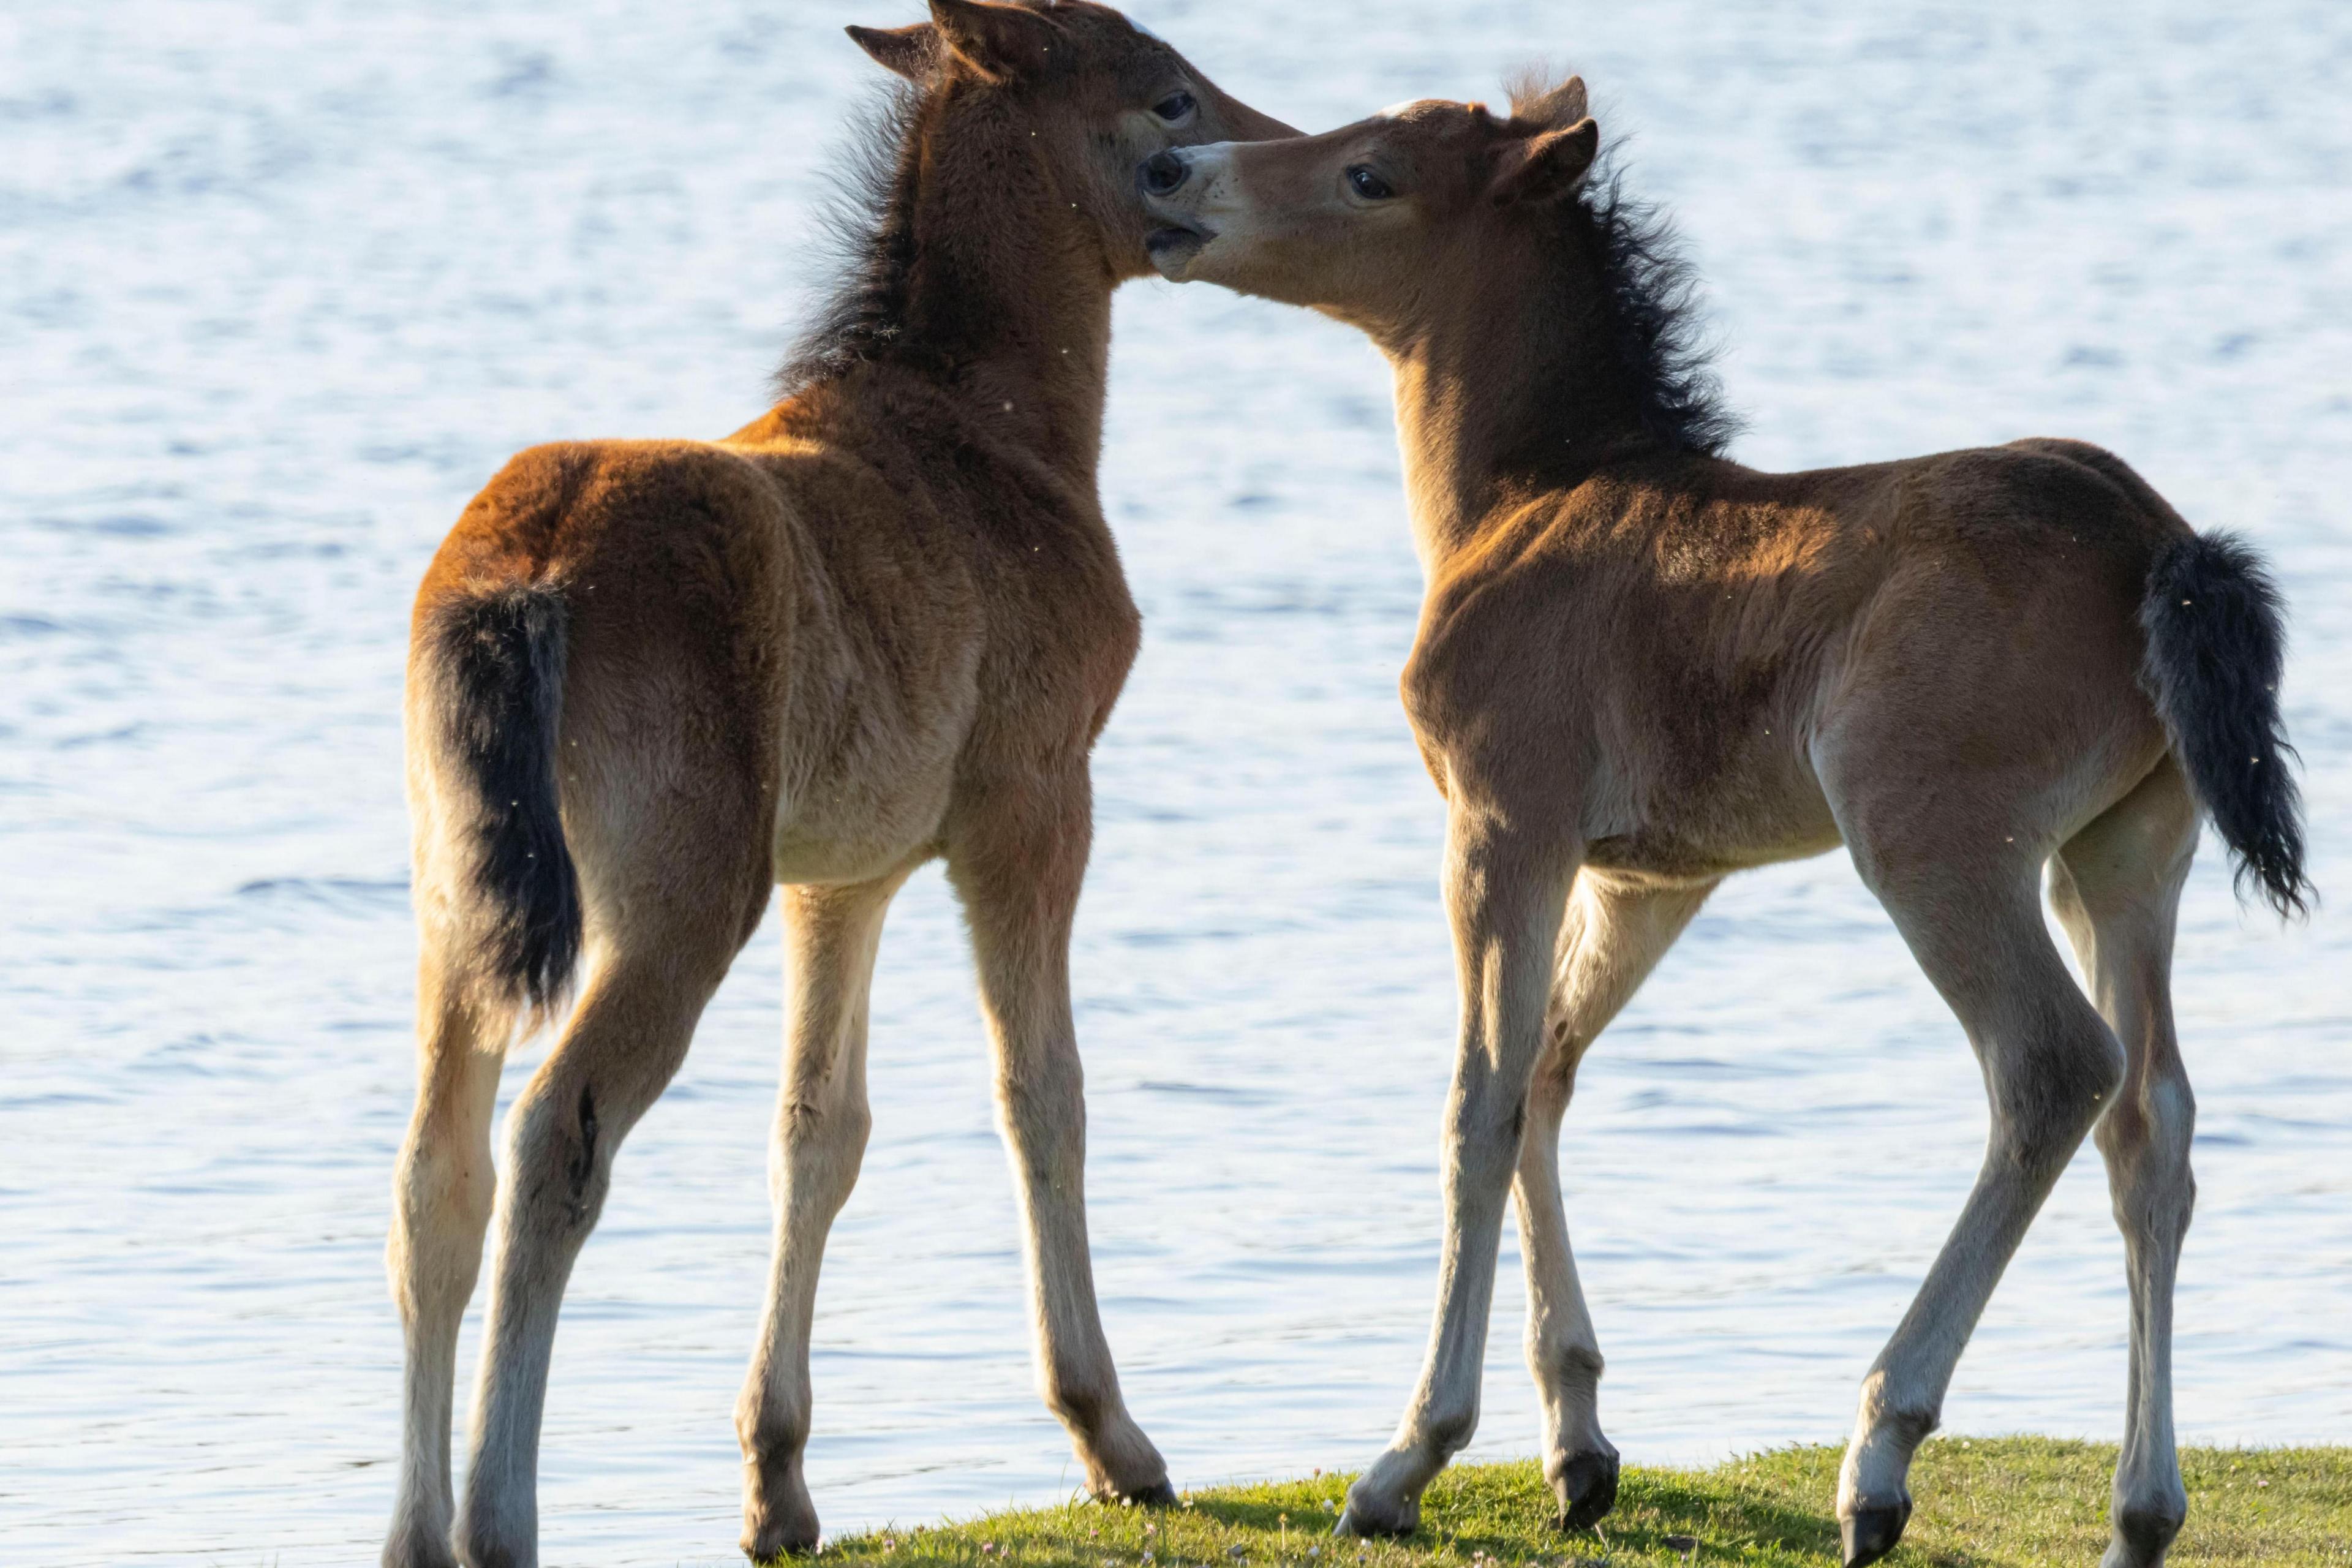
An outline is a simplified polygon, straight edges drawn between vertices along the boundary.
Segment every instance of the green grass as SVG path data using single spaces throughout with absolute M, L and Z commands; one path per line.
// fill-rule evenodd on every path
M 1766 1452 L 1705 1471 L 1628 1468 L 1613 1511 L 1596 1531 L 1567 1535 L 1554 1529 L 1551 1500 L 1533 1462 L 1454 1466 L 1426 1493 L 1420 1532 L 1402 1542 L 1341 1542 L 1328 1533 L 1349 1477 L 1337 1476 L 1195 1491 L 1172 1510 L 1072 1505 L 998 1514 L 967 1523 L 878 1531 L 827 1545 L 824 1556 L 858 1562 L 999 1568 L 1461 1568 L 1490 1563 L 1535 1568 L 1681 1568 L 1685 1563 L 1815 1568 L 1837 1563 L 1838 1531 L 1832 1507 L 1840 1452 L 1826 1446 Z M 1945 1438 L 1925 1446 L 1911 1472 L 1916 1510 L 1893 1565 L 2095 1564 L 2105 1545 L 2112 1447 L 2030 1438 Z M 2253 1563 L 2352 1568 L 2352 1447 L 2184 1451 L 2181 1459 L 2190 1502 L 2189 1521 L 2169 1560 L 2175 1565 Z

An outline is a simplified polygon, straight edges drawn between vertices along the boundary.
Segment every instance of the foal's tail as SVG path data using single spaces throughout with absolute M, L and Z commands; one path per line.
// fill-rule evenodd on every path
M 2163 549 L 2151 569 L 2139 618 L 2147 638 L 2141 681 L 2158 710 L 2176 753 L 2220 833 L 2234 853 L 2242 895 L 2251 880 L 2282 917 L 2305 914 L 2316 893 L 2305 870 L 2300 794 L 2287 764 L 2297 756 L 2286 740 L 2277 696 L 2285 647 L 2282 597 L 2252 548 L 2231 533 L 2181 537 Z
M 415 652 L 418 673 L 428 682 L 422 696 L 420 741 L 433 747 L 440 832 L 457 862 L 456 883 L 446 889 L 476 981 L 500 998 L 542 1016 L 569 990 L 582 943 L 583 918 L 578 879 L 560 817 L 555 772 L 568 645 L 568 612 L 563 597 L 551 586 L 524 584 L 447 600 L 421 618 Z

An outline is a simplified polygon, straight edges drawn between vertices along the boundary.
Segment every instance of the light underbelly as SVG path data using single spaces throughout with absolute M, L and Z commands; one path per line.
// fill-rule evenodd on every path
M 884 877 L 940 854 L 954 775 L 951 760 L 942 756 L 930 764 L 873 771 L 898 775 L 887 784 L 852 777 L 826 777 L 779 802 L 772 848 L 775 879 L 783 884 L 854 884 Z
M 1634 879 L 1672 883 L 1713 880 L 1738 871 L 1825 853 L 1843 843 L 1832 823 L 1825 822 L 1808 830 L 1769 835 L 1725 837 L 1689 834 L 1664 828 L 1644 828 L 1591 840 L 1586 846 L 1585 863 L 1594 868 Z
M 1791 759 L 1781 767 L 1743 770 L 1744 776 L 1688 793 L 1643 793 L 1630 800 L 1621 798 L 1610 819 L 1592 823 L 1588 832 L 1585 862 L 1601 870 L 1665 880 L 1711 879 L 1748 868 L 1815 856 L 1839 847 L 1843 840 L 1828 802 L 1811 773 Z

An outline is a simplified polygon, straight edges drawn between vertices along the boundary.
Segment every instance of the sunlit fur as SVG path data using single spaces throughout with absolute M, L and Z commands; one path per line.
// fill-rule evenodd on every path
M 1095 489 L 1113 289 L 1148 268 L 1130 171 L 1171 143 L 1283 133 L 1106 7 L 932 0 L 929 24 L 853 35 L 911 84 L 872 153 L 885 171 L 853 274 L 788 372 L 786 399 L 727 439 L 572 442 L 522 452 L 471 501 L 418 592 L 405 706 L 421 962 L 419 1097 L 397 1169 L 389 1267 L 406 1339 L 405 1428 L 398 1500 L 383 1559 L 394 1568 L 526 1568 L 536 1561 L 536 1451 L 558 1309 L 569 1270 L 605 1198 L 616 1149 L 680 1065 L 700 1011 L 782 884 L 788 1023 L 770 1179 L 776 1225 L 767 1308 L 736 1419 L 745 1459 L 744 1549 L 761 1560 L 819 1542 L 801 1460 L 812 1422 L 807 1352 L 826 1229 L 855 1182 L 868 1128 L 864 1071 L 869 975 L 890 897 L 918 865 L 940 857 L 967 911 L 1029 1256 L 1039 1380 L 1098 1497 L 1165 1501 L 1166 1467 L 1126 1409 L 1093 1296 L 1083 1200 L 1084 1108 L 1068 984 L 1068 936 L 1091 837 L 1088 756 L 1135 657 L 1139 626 Z M 496 1208 L 498 1233 L 463 1507 L 451 1496 L 450 1430 L 456 1337 Z M 489 1127 L 501 1060 L 523 1016 L 568 996 L 576 953 L 585 974 L 560 1041 L 515 1102 L 503 1182 L 493 1177 Z M 1178 87 L 1199 107 L 1172 125 L 1150 111 Z
M 2000 1272 L 2082 1137 L 2095 1129 L 2127 1247 L 2131 1365 L 2107 1568 L 2149 1568 L 2162 1559 L 2187 1510 L 2174 1452 L 2168 1358 L 2173 1279 L 2194 1192 L 2188 1162 L 2193 1111 L 2168 995 L 2176 910 L 2205 806 L 2254 886 L 2284 912 L 2305 906 L 2301 826 L 2277 702 L 2283 612 L 2251 550 L 2191 528 L 2119 459 L 2062 439 L 1792 475 L 1755 472 L 1718 455 L 1728 427 L 1688 353 L 1686 292 L 1671 254 L 1613 190 L 1586 195 L 1600 139 L 1579 80 L 1522 91 L 1507 118 L 1471 105 L 1422 102 L 1311 139 L 1179 151 L 1143 169 L 1160 269 L 1316 308 L 1364 329 L 1392 361 L 1410 504 L 1428 593 L 1402 691 L 1423 755 L 1450 807 L 1444 885 L 1463 989 L 1458 1068 L 1446 1110 L 1441 1297 L 1424 1371 L 1391 1447 L 1352 1487 L 1342 1527 L 1364 1533 L 1412 1530 L 1426 1483 L 1472 1436 L 1505 1195 L 1515 1189 L 1528 1278 L 1528 1356 L 1544 1399 L 1546 1469 L 1569 1524 L 1596 1521 L 1614 1500 L 1618 1460 L 1596 1417 L 1601 1357 L 1573 1266 L 1559 1188 L 1557 1136 L 1581 1056 L 1727 874 L 1843 845 L 1969 1035 L 1990 1095 L 1991 1141 L 1973 1193 L 1912 1308 L 1866 1379 L 1837 1500 L 1849 1563 L 1892 1551 L 1911 1510 L 1906 1473 Z M 2042 876 L 2090 989 L 2079 988 L 2048 935 L 2039 897 Z

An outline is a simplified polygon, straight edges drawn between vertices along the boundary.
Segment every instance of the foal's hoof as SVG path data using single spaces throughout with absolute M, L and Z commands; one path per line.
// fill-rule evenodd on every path
M 383 1568 L 458 1568 L 457 1561 L 449 1542 L 446 1527 L 419 1526 L 406 1521 L 395 1525 L 384 1546 L 381 1560 Z
M 743 1549 L 748 1559 L 753 1565 L 766 1565 L 814 1555 L 819 1550 L 820 1537 L 813 1532 L 804 1536 L 778 1534 L 772 1540 L 762 1538 L 745 1542 Z
M 800 1510 L 780 1509 L 775 1515 L 747 1529 L 740 1544 L 748 1559 L 754 1564 L 766 1564 L 816 1553 L 821 1542 L 821 1529 L 813 1509 L 804 1508 Z
M 1620 1458 L 1613 1451 L 1581 1454 L 1569 1460 L 1552 1484 L 1560 1507 L 1558 1527 L 1564 1531 L 1580 1531 L 1589 1530 L 1612 1510 L 1617 1495 L 1620 1469 Z
M 1417 1519 L 1402 1521 L 1390 1518 L 1375 1518 L 1351 1505 L 1341 1511 L 1333 1530 L 1334 1536 L 1375 1539 L 1400 1539 L 1411 1536 L 1417 1527 Z
M 1419 1510 L 1417 1499 L 1393 1503 L 1359 1495 L 1352 1488 L 1332 1531 L 1336 1536 L 1367 1538 L 1401 1538 L 1412 1535 L 1417 1528 Z
M 1900 1541 L 1913 1509 L 1908 1498 L 1892 1505 L 1862 1508 L 1840 1521 L 1844 1568 L 1856 1568 L 1877 1562 L 1892 1552 Z
M 1175 1506 L 1179 1500 L 1177 1493 L 1169 1481 L 1163 1479 L 1158 1481 L 1132 1490 L 1118 1494 L 1113 1500 L 1119 1503 L 1150 1508 L 1167 1508 Z
M 2126 1507 L 2115 1512 L 2113 1537 L 2103 1560 L 2102 1568 L 2158 1568 L 2185 1521 L 2185 1502 L 2178 1507 Z

